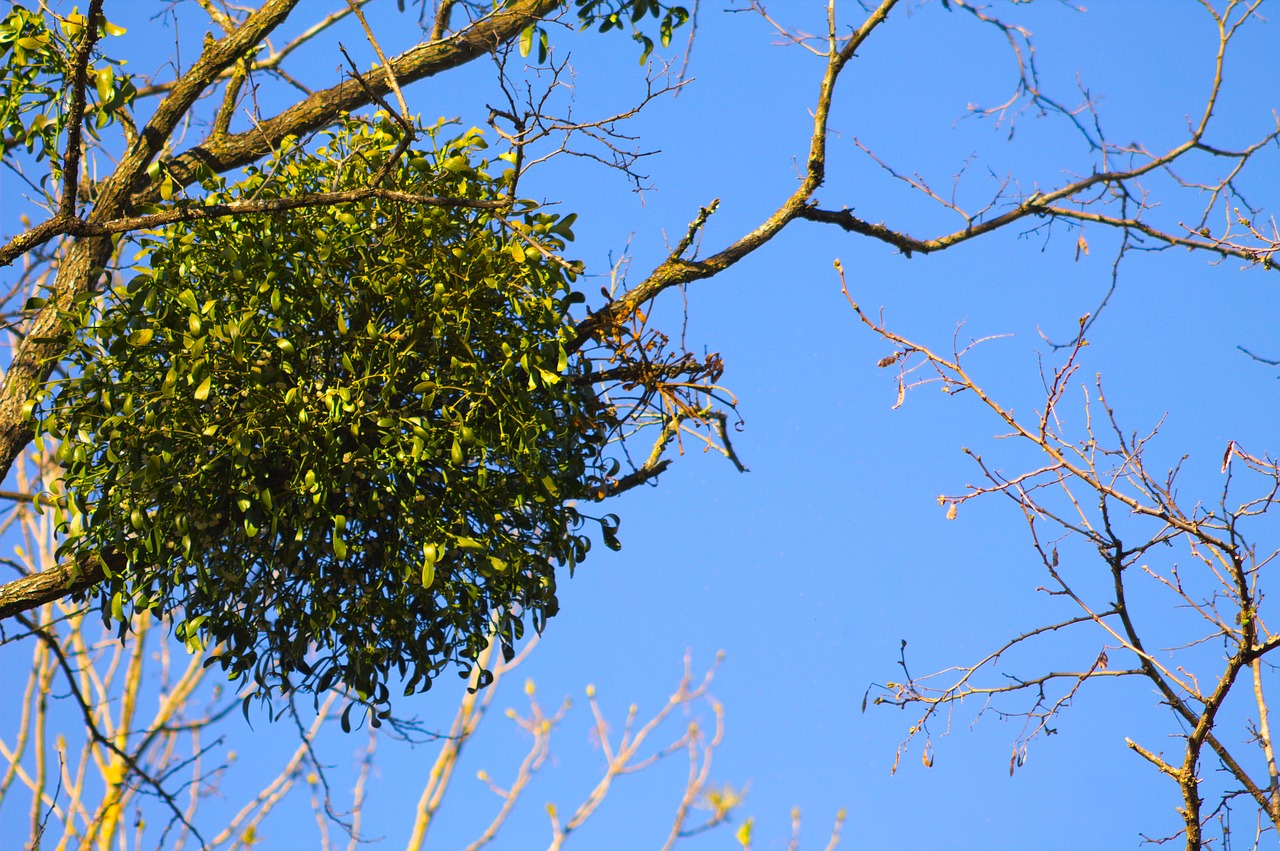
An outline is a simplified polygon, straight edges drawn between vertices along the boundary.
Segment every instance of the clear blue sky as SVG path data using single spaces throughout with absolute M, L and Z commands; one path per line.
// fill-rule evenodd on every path
M 1012 472 L 1027 456 L 993 439 L 1001 425 L 969 399 L 922 389 L 896 411 L 891 371 L 875 367 L 891 349 L 857 324 L 831 264 L 841 258 L 855 298 L 905 335 L 945 349 L 960 321 L 963 336 L 1009 335 L 985 344 L 970 364 L 993 394 L 1021 412 L 1037 405 L 1037 354 L 1054 359 L 1038 332 L 1062 340 L 1108 291 L 1116 235 L 1089 228 L 1090 254 L 1075 260 L 1076 232 L 1012 229 L 931 257 L 904 258 L 884 245 L 801 222 L 733 270 L 688 289 L 688 342 L 721 353 L 746 426 L 733 440 L 750 474 L 694 447 L 659 482 L 616 500 L 623 551 L 597 550 L 561 588 L 562 610 L 505 693 L 461 769 L 434 840 L 441 849 L 465 844 L 496 807 L 473 774 L 509 775 L 524 743 L 499 710 L 524 702 L 517 684 L 531 676 L 546 704 L 572 694 L 577 703 L 500 848 L 538 848 L 546 842 L 545 801 L 570 810 L 595 782 L 602 759 L 590 741 L 583 687 L 592 682 L 616 724 L 631 702 L 655 712 L 679 677 L 686 649 L 698 670 L 725 652 L 712 692 L 726 706 L 727 738 L 716 755 L 714 777 L 751 790 L 742 814 L 756 817 L 756 849 L 785 848 L 791 807 L 804 811 L 803 848 L 822 848 L 835 811 L 848 808 L 844 848 L 1121 849 L 1177 829 L 1176 789 L 1123 745 L 1127 735 L 1158 749 L 1172 728 L 1149 688 L 1139 681 L 1089 684 L 1012 779 L 1006 769 L 1020 723 L 987 716 L 971 728 L 978 705 L 959 707 L 927 770 L 917 742 L 891 777 L 895 749 L 914 716 L 885 707 L 859 711 L 868 684 L 901 678 L 895 663 L 904 638 L 915 672 L 973 661 L 1016 633 L 1071 612 L 1035 589 L 1043 582 L 1017 507 L 995 498 L 966 505 L 950 523 L 935 500 L 980 477 L 961 447 L 971 447 Z M 663 257 L 701 205 L 721 199 L 702 244 L 713 251 L 762 221 L 792 189 L 804 160 L 822 61 L 796 48 L 784 48 L 757 14 L 725 14 L 704 2 L 685 89 L 634 120 L 654 188 L 638 197 L 620 177 L 593 163 L 564 159 L 533 173 L 524 191 L 580 214 L 570 254 L 587 262 L 587 294 L 608 283 L 609 260 L 628 254 L 633 281 Z M 1011 125 L 965 116 L 968 103 L 995 104 L 1012 94 L 1014 65 L 997 32 L 938 4 L 910 2 L 894 12 L 846 71 L 836 94 L 824 204 L 925 237 L 960 226 L 925 199 L 895 183 L 853 146 L 856 137 L 889 163 L 944 190 L 972 156 L 958 195 L 968 204 L 992 194 L 1001 176 L 1044 189 L 1092 168 L 1091 153 L 1065 120 L 1025 112 Z M 1079 379 L 1099 373 L 1126 427 L 1145 431 L 1167 414 L 1155 452 L 1165 466 L 1189 454 L 1182 492 L 1189 502 L 1216 498 L 1222 449 L 1233 439 L 1256 454 L 1276 449 L 1277 371 L 1248 360 L 1235 346 L 1280 358 L 1276 277 L 1180 252 L 1129 255 L 1112 300 L 1091 334 Z M 1055 2 L 997 7 L 1034 32 L 1046 90 L 1075 103 L 1076 74 L 1096 99 L 1110 137 L 1159 149 L 1176 141 L 1202 105 L 1217 39 L 1211 21 L 1196 2 L 1099 0 L 1085 14 Z M 1253 22 L 1230 57 L 1216 141 L 1231 147 L 1274 127 L 1280 34 L 1273 22 Z M 652 849 L 665 834 L 685 770 L 678 757 L 659 773 L 622 778 L 576 848 Z M 555 54 L 573 53 L 576 116 L 626 108 L 643 88 L 635 52 L 624 37 L 552 31 Z M 364 824 L 391 849 L 403 843 L 431 751 L 384 744 Z M 491 68 L 483 63 L 407 89 L 411 110 L 482 126 L 494 96 Z M 153 39 L 157 66 L 171 38 L 142 3 L 117 3 L 108 15 L 131 28 L 122 55 Z M 1280 169 L 1273 149 L 1240 179 L 1254 202 L 1272 209 L 1280 194 Z M 446 676 L 429 695 L 396 706 L 442 728 L 461 689 Z M 414 36 L 390 3 L 375 4 L 371 20 L 391 52 Z M 226 728 L 237 751 L 260 751 L 291 729 L 262 723 L 251 732 L 235 721 Z M 342 61 L 330 39 L 309 49 L 311 79 L 330 81 Z M 1051 665 L 1086 668 L 1105 640 L 1087 632 Z M 807 3 L 779 0 L 768 7 L 779 20 L 816 30 L 822 23 Z M 680 332 L 680 295 L 664 296 L 654 321 Z M 296 848 L 281 821 L 267 828 L 264 848 Z M 325 742 L 340 768 L 363 737 Z M 1000 670 L 1031 675 L 1051 666 L 1027 657 Z M 687 847 L 734 847 L 729 830 Z M 1153 594 L 1143 615 L 1159 620 L 1168 601 Z M 369 54 L 357 32 L 342 35 L 355 56 Z M 1078 551 L 1079 576 L 1103 567 Z M 5 667 L 21 664 L 25 649 L 5 648 Z M 861 19 L 855 2 L 838 8 L 847 24 Z

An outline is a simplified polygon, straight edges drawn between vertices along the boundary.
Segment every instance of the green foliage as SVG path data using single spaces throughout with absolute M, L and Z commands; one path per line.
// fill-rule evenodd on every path
M 39 430 L 58 438 L 68 512 L 63 557 L 114 554 L 126 564 L 96 590 L 105 616 L 126 629 L 131 612 L 148 609 L 174 617 L 179 638 L 219 645 L 217 659 L 232 679 L 251 676 L 261 695 L 342 684 L 376 707 L 388 702 L 388 681 L 402 677 L 410 694 L 452 662 L 472 663 L 495 630 L 509 651 L 527 616 L 538 630 L 557 609 L 555 566 L 574 568 L 590 547 L 572 501 L 597 495 L 606 472 L 602 453 L 614 416 L 585 378 L 590 365 L 569 352 L 575 269 L 533 246 L 562 250 L 572 222 L 517 203 L 524 213 L 365 200 L 353 203 L 207 220 L 168 227 L 143 239 L 137 276 L 96 306 L 87 300 L 66 378 L 33 404 Z M 400 129 L 381 115 L 372 122 L 350 119 L 313 150 L 292 140 L 230 189 L 209 175 L 204 203 L 283 198 L 362 185 L 383 166 L 399 191 L 484 201 L 500 199 L 512 179 L 503 162 L 478 159 L 486 143 L 476 129 L 424 152 L 400 147 Z M 601 520 L 611 541 L 616 519 Z M 444 122 L 425 132 L 436 140 Z
M 669 46 L 674 31 L 690 19 L 690 14 L 684 6 L 678 5 L 669 6 L 657 0 L 576 0 L 578 18 L 582 29 L 595 27 L 600 33 L 615 30 L 623 31 L 630 26 L 633 40 L 641 46 L 640 65 L 645 64 L 655 47 L 653 40 L 640 26 L 652 18 L 658 20 L 658 37 L 663 47 Z M 538 64 L 545 63 L 549 56 L 549 37 L 546 28 L 532 22 L 520 35 L 518 45 L 522 57 L 528 57 L 536 43 Z
M 641 64 L 645 63 L 655 46 L 653 39 L 639 28 L 647 19 L 658 19 L 658 37 L 663 47 L 669 46 L 674 31 L 690 19 L 690 12 L 682 5 L 668 5 L 658 0 L 576 0 L 579 19 L 583 28 L 595 27 L 601 32 L 607 32 L 613 29 L 624 30 L 629 26 L 632 31 L 632 37 L 642 47 Z
M 50 28 L 42 14 L 15 4 L 0 23 L 0 64 L 5 68 L 0 83 L 0 132 L 6 142 L 23 145 L 38 159 L 50 158 L 56 178 L 59 169 L 60 143 L 70 103 L 74 48 L 82 36 L 87 19 L 75 11 L 61 20 L 57 28 Z M 111 123 L 126 112 L 137 92 L 131 80 L 118 69 L 124 63 L 92 56 L 86 74 L 86 129 L 91 134 Z M 120 36 L 126 30 L 103 20 L 99 25 L 102 35 Z

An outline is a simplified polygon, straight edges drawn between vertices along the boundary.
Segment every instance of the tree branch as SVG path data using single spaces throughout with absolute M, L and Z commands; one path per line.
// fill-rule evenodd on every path
M 65 563 L 0 585 L 0 621 L 57 600 L 76 594 L 85 593 L 105 578 L 104 565 L 100 558 L 82 563 Z
M 392 59 L 385 68 L 379 68 L 314 94 L 273 117 L 258 121 L 253 130 L 209 140 L 175 157 L 162 161 L 175 184 L 185 186 L 195 182 L 197 171 L 203 166 L 222 173 L 253 162 L 268 154 L 286 136 L 299 136 L 327 125 L 342 114 L 369 104 L 369 91 L 382 95 L 390 94 L 389 74 L 403 86 L 462 65 L 517 37 L 528 24 L 555 11 L 561 5 L 560 0 L 519 0 L 443 40 L 420 44 Z M 133 186 L 133 204 L 154 200 L 159 190 L 139 176 Z

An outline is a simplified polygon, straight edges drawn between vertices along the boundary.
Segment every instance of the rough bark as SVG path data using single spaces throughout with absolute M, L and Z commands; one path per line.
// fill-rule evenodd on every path
M 90 589 L 105 577 L 101 560 L 93 559 L 79 565 L 65 564 L 37 573 L 29 575 L 0 586 L 0 621 L 40 606 Z
M 348 79 L 330 88 L 317 92 L 275 116 L 258 122 L 253 129 L 241 133 L 216 136 L 164 162 L 173 179 L 182 186 L 194 182 L 197 168 L 202 164 L 220 173 L 249 164 L 267 155 L 285 136 L 302 135 L 330 124 L 342 113 L 368 105 L 371 91 L 380 97 L 392 92 L 384 70 L 379 67 L 366 73 L 359 79 Z M 522 0 L 445 39 L 419 45 L 392 59 L 389 66 L 400 85 L 408 84 L 463 65 L 515 39 L 530 23 L 551 13 L 562 5 L 562 0 Z M 136 201 L 153 200 L 156 189 L 142 179 L 134 187 Z

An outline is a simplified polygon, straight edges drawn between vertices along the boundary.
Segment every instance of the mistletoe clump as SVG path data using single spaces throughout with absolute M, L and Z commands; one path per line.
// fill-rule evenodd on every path
M 558 259 L 573 220 L 510 205 L 411 204 L 398 199 L 366 198 L 357 202 L 246 216 L 222 216 L 169 226 L 143 239 L 138 275 L 87 314 L 74 348 L 70 376 L 34 404 L 40 428 L 58 438 L 68 525 L 62 554 L 115 565 L 97 590 L 105 615 L 125 627 L 132 613 L 146 609 L 174 617 L 178 635 L 192 645 L 212 644 L 232 679 L 251 675 L 262 694 L 345 686 L 366 703 L 384 705 L 393 671 L 411 693 L 453 661 L 469 667 L 495 631 L 508 651 L 528 617 L 538 630 L 557 609 L 555 567 L 575 567 L 590 547 L 572 500 L 596 495 L 606 474 L 603 447 L 614 422 L 572 349 L 575 267 Z M 419 152 L 401 144 L 402 133 L 384 117 L 372 122 L 350 119 L 317 149 L 291 143 L 229 190 L 210 179 L 202 206 L 244 199 L 295 198 L 366 183 L 379 170 L 399 193 L 476 202 L 503 200 L 512 172 L 491 176 L 478 130 Z M 616 519 L 602 520 L 610 544 Z

